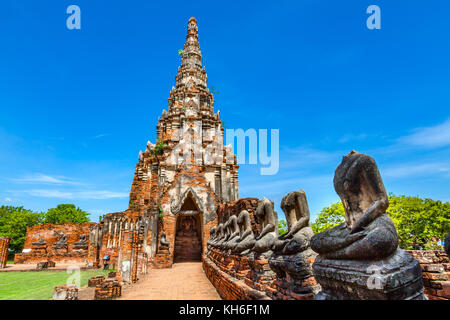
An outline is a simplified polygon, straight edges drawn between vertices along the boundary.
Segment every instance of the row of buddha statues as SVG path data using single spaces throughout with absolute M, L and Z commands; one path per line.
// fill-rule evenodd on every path
M 255 213 L 255 218 L 261 227 L 261 231 L 256 236 L 252 229 L 250 213 L 246 210 L 242 210 L 238 216 L 232 215 L 225 223 L 221 223 L 216 227 L 212 227 L 210 231 L 211 237 L 207 243 L 208 247 L 217 248 L 221 250 L 226 250 L 230 254 L 246 255 L 252 252 L 267 256 L 273 253 L 288 254 L 293 254 L 304 250 L 308 248 L 310 239 L 313 235 L 313 231 L 309 226 L 309 210 L 307 205 L 305 192 L 302 190 L 292 192 L 285 196 L 282 201 L 282 207 L 285 213 L 289 230 L 286 234 L 278 237 L 278 223 L 277 214 L 274 210 L 273 202 L 265 198 L 260 201 Z
M 211 237 L 207 243 L 209 249 L 221 250 L 223 254 L 238 255 L 247 255 L 251 253 L 267 257 L 271 268 L 281 277 L 286 272 L 294 279 L 296 274 L 309 269 L 305 259 L 314 257 L 312 269 L 315 279 L 321 286 L 321 291 L 316 294 L 316 299 L 426 299 L 423 293 L 422 275 L 419 263 L 410 255 L 398 247 L 398 238 L 395 226 L 386 212 L 389 205 L 388 197 L 378 168 L 373 157 L 353 151 L 345 156 L 335 172 L 334 187 L 342 202 L 345 210 L 345 222 L 315 235 L 309 224 L 310 215 L 304 190 L 291 192 L 282 198 L 281 207 L 286 217 L 288 232 L 279 236 L 277 216 L 272 202 L 265 198 L 260 200 L 254 216 L 260 232 L 255 234 L 252 228 L 250 214 L 245 210 L 241 211 L 238 216 L 230 216 L 228 220 L 211 229 Z

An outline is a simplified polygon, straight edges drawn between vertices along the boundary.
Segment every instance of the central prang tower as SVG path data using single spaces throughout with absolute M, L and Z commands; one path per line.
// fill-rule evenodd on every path
M 238 199 L 238 164 L 230 146 L 224 146 L 222 123 L 218 112 L 214 114 L 214 97 L 207 87 L 207 76 L 202 63 L 202 57 L 198 40 L 198 30 L 196 18 L 189 18 L 186 40 L 176 78 L 176 86 L 172 88 L 168 102 L 168 111 L 164 110 L 157 124 L 157 140 L 155 145 L 148 141 L 146 151 L 140 151 L 130 195 L 130 204 L 127 213 L 134 216 L 152 217 L 153 225 L 149 229 L 151 236 L 147 241 L 146 252 L 153 257 L 156 253 L 165 255 L 165 261 L 200 259 L 206 247 L 206 241 L 209 237 L 209 229 L 216 224 L 216 209 L 219 204 Z M 160 250 L 161 236 L 164 232 L 170 249 L 164 248 L 164 254 Z

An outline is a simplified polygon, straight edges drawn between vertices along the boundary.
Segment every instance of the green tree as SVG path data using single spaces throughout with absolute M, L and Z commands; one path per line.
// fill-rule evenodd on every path
M 10 249 L 15 253 L 21 252 L 23 248 L 25 242 L 26 232 L 27 228 L 38 224 L 43 221 L 43 214 L 34 212 L 27 210 L 22 207 L 2 206 L 0 208 L 0 236 L 5 236 L 11 238 Z
M 278 223 L 278 234 L 281 235 L 282 235 L 288 232 L 288 228 L 287 223 L 285 220 L 279 220 Z
M 422 199 L 418 197 L 412 197 L 403 195 L 399 196 L 390 195 L 389 200 L 390 204 L 388 209 L 388 213 L 396 226 L 399 238 L 400 246 L 406 249 L 420 248 L 427 249 L 436 249 L 440 248 L 439 240 L 444 240 L 446 236 L 450 233 L 450 203 L 433 200 L 428 198 Z
M 414 197 L 390 194 L 389 199 L 390 204 L 387 213 L 395 224 L 399 238 L 399 244 L 401 248 L 408 249 L 418 248 L 429 249 L 435 249 L 440 248 L 438 241 L 444 239 L 446 235 L 450 233 L 450 203 L 424 198 Z M 342 203 L 338 202 L 322 209 L 312 226 L 315 233 L 322 232 L 335 226 L 345 221 L 345 213 Z
M 323 208 L 319 214 L 316 219 L 311 225 L 312 229 L 313 229 L 314 233 L 319 233 L 329 229 L 342 223 L 345 221 L 345 213 L 344 208 L 341 202 L 339 202 L 331 205 L 331 206 Z
M 44 223 L 61 224 L 59 223 L 70 222 L 80 224 L 90 221 L 89 218 L 90 213 L 84 211 L 72 204 L 60 204 L 55 208 L 49 209 L 47 213 L 45 214 Z

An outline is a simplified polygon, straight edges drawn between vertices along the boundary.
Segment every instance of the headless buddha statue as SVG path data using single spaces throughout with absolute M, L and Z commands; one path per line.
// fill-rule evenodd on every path
M 335 171 L 334 186 L 343 203 L 345 211 L 345 222 L 333 228 L 313 236 L 311 240 L 311 248 L 326 259 L 375 260 L 390 256 L 397 249 L 398 241 L 396 229 L 393 223 L 386 213 L 389 204 L 387 195 L 377 165 L 372 157 L 353 151 L 343 158 L 342 162 Z
M 243 255 L 248 254 L 255 244 L 256 242 L 254 234 L 252 228 L 251 224 L 250 215 L 246 209 L 240 212 L 237 222 L 239 227 L 240 236 L 235 246 L 232 248 L 232 252 L 234 253 Z
M 217 229 L 216 225 L 215 227 L 214 225 L 210 230 L 210 236 L 208 241 L 207 242 L 207 247 L 209 248 L 211 246 L 215 239 L 217 235 L 216 233 Z
M 223 224 L 223 235 L 216 244 L 216 247 L 220 249 L 224 249 L 223 245 L 228 239 L 230 235 L 229 230 L 228 223 L 230 222 L 228 221 Z
M 277 216 L 274 207 L 273 202 L 264 197 L 259 203 L 255 213 L 255 217 L 257 222 L 261 227 L 261 231 L 256 238 L 256 242 L 252 250 L 253 251 L 260 254 L 266 253 L 271 251 L 272 246 L 277 238 L 278 234 L 277 227 L 278 227 L 277 220 Z
M 237 240 L 239 239 L 240 230 L 237 222 L 238 218 L 234 215 L 232 215 L 229 219 L 227 223 L 228 225 L 229 234 L 230 234 L 227 241 L 223 244 L 223 248 L 226 250 L 230 250 L 231 249 L 237 244 Z
M 223 223 L 221 223 L 217 226 L 216 235 L 214 239 L 211 244 L 212 247 L 216 248 L 219 246 L 217 246 L 219 242 L 224 236 L 224 227 Z
M 303 251 L 308 248 L 311 237 L 314 235 L 313 231 L 309 226 L 309 221 L 310 215 L 306 196 L 304 190 L 292 192 L 284 196 L 281 203 L 281 207 L 285 214 L 287 220 L 288 230 L 286 234 L 280 236 L 273 244 L 272 249 L 276 254 L 292 254 Z

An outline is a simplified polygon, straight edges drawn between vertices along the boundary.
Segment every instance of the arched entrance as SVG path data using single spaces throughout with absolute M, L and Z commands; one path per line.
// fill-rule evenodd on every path
M 201 261 L 202 249 L 202 216 L 195 202 L 189 194 L 177 215 L 175 238 L 174 262 Z

